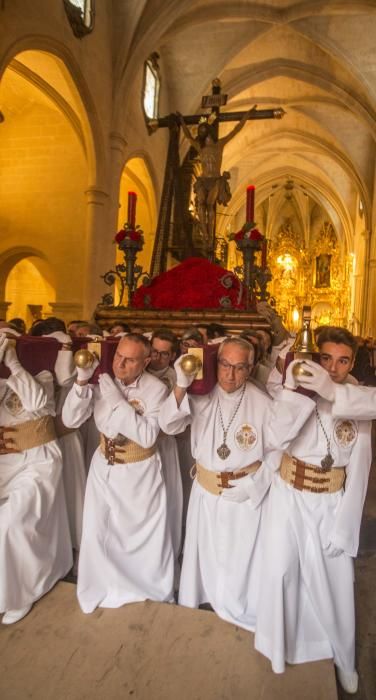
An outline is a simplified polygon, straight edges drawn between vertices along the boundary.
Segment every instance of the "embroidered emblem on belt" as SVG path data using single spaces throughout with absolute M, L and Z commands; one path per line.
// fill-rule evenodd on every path
M 21 401 L 17 394 L 12 391 L 9 391 L 6 396 L 4 402 L 5 406 L 11 415 L 15 416 L 21 413 L 23 410 L 22 402 Z
M 336 443 L 341 447 L 347 448 L 354 444 L 357 438 L 358 434 L 358 430 L 357 423 L 352 420 L 337 420 L 334 425 L 334 438 Z
M 144 403 L 141 399 L 137 398 L 132 398 L 134 399 L 129 400 L 129 404 L 134 408 L 137 414 L 142 415 L 143 415 L 146 409 L 146 407 Z
M 256 445 L 258 436 L 255 428 L 251 425 L 246 423 L 240 425 L 235 432 L 235 443 L 240 449 L 245 450 L 252 449 Z

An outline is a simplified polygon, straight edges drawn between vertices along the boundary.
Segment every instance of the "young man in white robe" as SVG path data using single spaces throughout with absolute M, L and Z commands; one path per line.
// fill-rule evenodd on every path
M 166 492 L 160 457 L 156 444 L 159 431 L 158 418 L 159 409 L 168 392 L 162 383 L 145 370 L 150 360 L 150 342 L 141 335 L 129 334 L 120 340 L 113 361 L 114 380 L 106 373 L 101 374 L 97 387 L 88 383 L 95 368 L 78 369 L 77 379 L 66 399 L 62 413 L 63 423 L 69 427 L 77 427 L 93 413 L 97 427 L 101 434 L 101 442 L 93 457 L 88 476 L 84 507 L 83 530 L 78 570 L 77 595 L 82 611 L 91 613 L 97 606 L 115 608 L 127 603 L 148 600 L 173 602 L 173 554 L 167 517 Z
M 333 415 L 337 417 L 348 418 L 352 418 L 362 420 L 376 420 L 376 389 L 373 387 L 359 386 L 355 386 L 351 384 L 338 384 L 332 381 L 331 377 L 318 365 L 312 362 L 308 362 L 311 376 L 303 376 L 299 378 L 299 385 L 315 392 L 331 403 Z
M 0 333 L 0 358 L 10 370 L 9 378 L 0 380 L 0 611 L 5 613 L 2 619 L 2 624 L 12 624 L 25 617 L 35 602 L 51 589 L 54 584 L 68 573 L 72 565 L 72 551 L 62 478 L 62 458 L 55 432 L 53 418 L 55 411 L 53 378 L 51 372 L 43 371 L 33 377 L 19 363 L 15 349 L 4 335 Z
M 161 409 L 159 420 L 163 431 L 169 434 L 177 434 L 191 424 L 191 446 L 196 472 L 189 502 L 179 597 L 179 603 L 189 607 L 195 607 L 208 602 L 221 618 L 249 630 L 255 628 L 256 604 L 262 554 L 259 544 L 259 535 L 263 507 L 262 500 L 270 484 L 270 470 L 264 462 L 265 432 L 267 425 L 271 399 L 247 381 L 253 363 L 254 349 L 246 340 L 228 337 L 221 345 L 218 354 L 218 382 L 207 396 L 189 396 L 186 391 L 195 376 L 183 373 L 181 365 L 184 355 L 174 364 L 177 374 L 177 385 Z M 272 468 L 277 468 L 280 456 L 270 454 Z M 249 490 L 253 493 L 256 505 L 247 500 Z
M 162 466 L 166 487 L 167 509 L 174 555 L 175 567 L 175 590 L 177 590 L 180 573 L 179 556 L 181 551 L 183 504 L 183 492 L 178 450 L 175 438 L 160 431 L 157 444 L 161 456 Z M 176 357 L 177 337 L 167 329 L 162 329 L 153 333 L 151 340 L 151 358 L 147 369 L 154 376 L 164 383 L 170 394 L 176 383 L 176 372 L 170 363 L 174 361 Z
M 355 627 L 353 581 L 353 558 L 357 553 L 362 510 L 366 493 L 371 460 L 370 421 L 339 420 L 333 416 L 331 403 L 319 396 L 314 399 L 289 391 L 297 385 L 290 365 L 285 386 L 273 403 L 273 419 L 270 426 L 271 441 L 286 448 L 279 472 L 275 475 L 269 494 L 265 521 L 263 549 L 264 556 L 258 605 L 255 644 L 256 649 L 270 658 L 275 673 L 284 672 L 286 662 L 293 664 L 333 657 L 340 683 L 347 692 L 356 693 L 358 678 L 355 668 Z M 328 327 L 319 334 L 318 341 L 322 366 L 334 384 L 344 385 L 353 366 L 357 344 L 351 333 L 342 328 Z M 286 438 L 289 429 L 286 410 L 293 403 L 296 409 L 295 437 L 292 441 Z
M 63 458 L 63 479 L 72 545 L 74 552 L 74 565 L 76 570 L 82 533 L 83 508 L 86 482 L 85 457 L 82 436 L 78 429 L 67 428 L 64 424 L 61 417 L 62 409 L 66 397 L 75 380 L 76 374 L 76 369 L 73 358 L 71 336 L 60 330 L 50 332 L 47 326 L 43 337 L 53 338 L 59 345 L 54 369 L 55 377 L 55 399 L 56 407 L 55 428 Z

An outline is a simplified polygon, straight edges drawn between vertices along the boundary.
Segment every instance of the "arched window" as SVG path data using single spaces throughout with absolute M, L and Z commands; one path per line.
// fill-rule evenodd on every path
M 81 38 L 92 31 L 94 26 L 94 0 L 63 0 L 65 9 L 74 34 L 77 38 Z
M 158 64 L 159 55 L 155 52 L 145 61 L 144 68 L 144 78 L 142 100 L 143 108 L 146 120 L 154 119 L 158 118 L 160 86 L 160 70 Z

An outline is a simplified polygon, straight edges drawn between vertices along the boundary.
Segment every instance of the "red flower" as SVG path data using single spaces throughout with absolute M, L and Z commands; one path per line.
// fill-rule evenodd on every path
M 251 230 L 249 237 L 252 240 L 261 240 L 264 238 L 260 231 L 256 228 L 255 228 Z
M 141 229 L 131 229 L 126 227 L 118 231 L 114 239 L 115 243 L 119 244 L 127 238 L 133 241 L 138 241 L 143 240 L 142 236 L 143 232 Z
M 132 230 L 127 232 L 127 235 L 131 240 L 135 241 L 139 241 L 140 240 L 142 236 L 141 235 L 138 231 Z

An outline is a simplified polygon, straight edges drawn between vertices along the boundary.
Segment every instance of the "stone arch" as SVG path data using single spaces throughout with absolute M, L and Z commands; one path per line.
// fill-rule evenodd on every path
M 67 80 L 71 82 L 71 89 L 75 92 L 76 102 L 81 104 L 80 120 L 81 119 L 88 165 L 88 172 L 87 185 L 98 184 L 106 167 L 104 141 L 95 104 L 88 86 L 77 61 L 67 46 L 49 36 L 33 35 L 27 35 L 10 45 L 0 61 L 0 81 L 11 62 L 24 52 L 33 51 L 46 53 L 61 61 L 66 71 Z
M 51 314 L 49 304 L 54 302 L 56 296 L 55 285 L 55 274 L 52 266 L 42 251 L 33 247 L 18 247 L 5 251 L 0 257 L 0 296 L 6 299 L 4 306 L 9 303 L 8 317 L 21 316 L 29 326 L 33 320 L 33 316 L 30 305 L 36 308 L 40 306 L 43 315 Z

